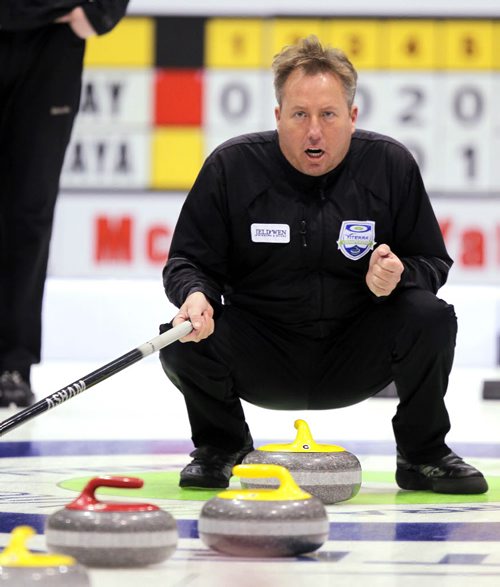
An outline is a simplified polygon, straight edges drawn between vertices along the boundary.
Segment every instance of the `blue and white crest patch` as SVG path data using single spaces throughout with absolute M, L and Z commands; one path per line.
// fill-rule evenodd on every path
M 353 260 L 357 260 L 361 258 L 374 248 L 375 242 L 375 221 L 366 221 L 348 220 L 342 222 L 342 224 L 337 242 L 338 248 L 346 257 Z

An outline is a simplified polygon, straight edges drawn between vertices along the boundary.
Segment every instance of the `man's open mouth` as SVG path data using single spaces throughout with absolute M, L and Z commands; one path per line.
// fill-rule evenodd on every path
M 305 150 L 306 154 L 306 155 L 311 158 L 320 158 L 324 153 L 325 152 L 321 149 L 314 149 L 310 148 Z

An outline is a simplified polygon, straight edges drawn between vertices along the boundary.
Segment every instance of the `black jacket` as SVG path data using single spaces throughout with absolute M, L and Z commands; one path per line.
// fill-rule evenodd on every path
M 0 30 L 20 30 L 37 28 L 52 23 L 57 18 L 66 14 L 76 7 L 81 6 L 97 34 L 103 34 L 111 30 L 124 15 L 128 4 L 128 0 L 0 0 Z
M 218 307 L 221 299 L 264 319 L 274 321 L 311 336 L 325 336 L 361 311 L 364 306 L 380 300 L 371 294 L 365 282 L 371 250 L 379 244 L 388 244 L 404 263 L 405 269 L 398 288 L 419 287 L 435 292 L 445 283 L 451 262 L 416 163 L 407 149 L 393 139 L 371 132 L 358 130 L 353 135 L 350 148 L 343 162 L 328 174 L 318 177 L 303 174 L 290 165 L 279 149 L 276 131 L 243 135 L 221 145 L 206 160 L 183 206 L 173 237 L 169 259 L 164 270 L 165 290 L 170 301 L 179 307 L 191 291 L 202 291 Z

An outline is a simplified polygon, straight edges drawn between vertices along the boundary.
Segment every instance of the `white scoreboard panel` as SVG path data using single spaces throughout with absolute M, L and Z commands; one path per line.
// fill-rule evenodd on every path
M 153 69 L 134 70 L 119 68 L 89 68 L 84 71 L 80 109 L 76 121 L 72 139 L 66 155 L 61 184 L 63 188 L 120 189 L 126 188 L 137 189 L 147 189 L 150 183 L 151 167 L 151 116 L 153 100 Z
M 478 73 L 378 72 L 360 71 L 356 102 L 359 107 L 358 127 L 387 134 L 402 142 L 412 151 L 420 166 L 428 189 L 432 191 L 500 191 L 500 166 L 497 161 L 500 154 L 500 74 Z M 239 133 L 274 128 L 274 100 L 271 75 L 264 72 L 224 71 L 209 70 L 206 74 L 205 134 L 208 153 L 222 141 Z
M 360 109 L 358 126 L 375 130 L 393 136 L 410 148 L 419 163 L 427 188 L 431 191 L 465 191 L 470 195 L 476 191 L 494 191 L 500 189 L 500 170 L 493 153 L 500 153 L 500 116 L 498 110 L 498 94 L 495 100 L 495 91 L 500 89 L 500 76 L 489 73 L 447 72 L 361 72 L 357 101 Z

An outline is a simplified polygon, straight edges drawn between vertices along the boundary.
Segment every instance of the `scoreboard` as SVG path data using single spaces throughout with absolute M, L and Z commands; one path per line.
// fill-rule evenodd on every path
M 113 200 L 113 210 L 117 211 L 116 198 L 119 194 L 121 204 L 155 201 L 155 215 L 162 200 L 175 201 L 175 210 L 191 186 L 206 156 L 221 142 L 238 134 L 275 128 L 273 82 L 270 68 L 273 56 L 285 46 L 313 33 L 324 43 L 344 49 L 359 73 L 356 102 L 359 107 L 358 127 L 390 135 L 407 146 L 416 157 L 456 266 L 454 272 L 459 281 L 500 283 L 500 19 L 491 17 L 463 18 L 424 15 L 413 18 L 348 16 L 300 16 L 148 15 L 133 14 L 125 18 L 110 34 L 88 40 L 80 110 L 65 161 L 61 183 L 64 196 L 60 214 L 70 218 L 73 193 L 79 211 L 83 201 L 95 206 L 97 193 L 101 202 Z M 89 253 L 88 267 L 73 270 L 86 275 L 98 267 L 103 273 L 120 268 L 125 275 L 132 266 L 119 258 L 95 261 Z M 58 258 L 57 244 L 53 246 L 52 272 L 66 274 L 65 264 Z M 158 275 L 161 254 L 152 265 L 143 264 L 139 275 Z M 170 234 L 177 218 L 167 218 L 164 234 Z M 100 227 L 104 213 L 99 212 Z
M 110 35 L 89 41 L 80 114 L 64 170 L 62 187 L 116 188 L 188 190 L 205 156 L 222 141 L 239 133 L 274 128 L 274 101 L 270 63 L 280 48 L 314 32 L 325 43 L 344 49 L 360 74 L 356 101 L 360 111 L 358 126 L 390 135 L 406 144 L 418 159 L 429 191 L 464 192 L 493 192 L 500 186 L 500 167 L 495 156 L 500 150 L 500 22 L 494 20 L 422 19 L 403 20 L 399 19 L 270 18 L 128 17 Z

